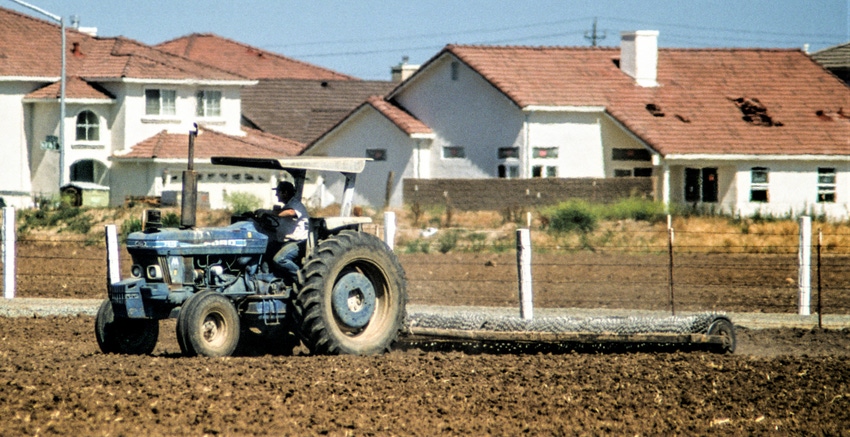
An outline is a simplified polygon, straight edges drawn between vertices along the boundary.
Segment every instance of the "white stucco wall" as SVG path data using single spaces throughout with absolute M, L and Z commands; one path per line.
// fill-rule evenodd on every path
M 218 166 L 196 161 L 194 167 L 198 177 L 198 191 L 209 195 L 209 201 L 211 209 L 223 209 L 229 207 L 225 199 L 226 194 L 247 193 L 255 196 L 262 202 L 261 207 L 269 208 L 277 201 L 273 189 L 280 178 L 286 178 L 285 172 L 224 166 Z M 164 191 L 182 192 L 182 176 L 186 166 L 186 162 L 137 162 L 119 161 L 114 164 L 110 182 L 112 188 L 110 192 L 111 197 L 110 202 L 113 206 L 122 205 L 127 196 L 161 196 Z
M 403 90 L 396 98 L 400 105 L 433 129 L 436 137 L 431 145 L 430 157 L 431 161 L 430 177 L 435 178 L 483 178 L 496 177 L 499 163 L 498 149 L 504 147 L 521 147 L 524 141 L 523 126 L 525 117 L 519 108 L 476 73 L 458 61 L 457 80 L 452 80 L 452 56 L 444 56 L 418 74 L 415 85 Z M 443 158 L 443 146 L 459 146 L 465 149 L 466 158 Z
M 123 125 L 124 137 L 122 143 L 122 150 L 128 149 L 134 145 L 164 130 L 170 133 L 188 133 L 193 127 L 194 122 L 231 135 L 240 136 L 245 135 L 240 126 L 241 116 L 240 86 L 203 86 L 191 85 L 126 83 L 121 86 L 122 104 L 121 115 L 118 119 Z M 146 89 L 176 90 L 176 115 L 145 115 L 145 93 Z M 217 117 L 200 117 L 196 115 L 197 106 L 196 93 L 200 90 L 222 91 L 221 115 Z
M 743 216 L 749 216 L 758 212 L 777 216 L 810 214 L 817 215 L 823 214 L 832 219 L 846 219 L 850 213 L 850 162 L 832 162 L 826 161 L 759 161 L 737 164 L 736 169 L 737 173 L 736 186 L 739 193 L 735 207 Z M 818 168 L 836 168 L 836 201 L 832 203 L 817 203 Z M 769 202 L 750 202 L 751 178 L 752 167 L 765 167 L 769 169 L 769 180 L 768 184 Z
M 27 147 L 27 137 L 31 134 L 26 123 L 25 111 L 31 111 L 30 107 L 21 102 L 23 95 L 37 88 L 38 84 L 30 82 L 0 81 L 0 139 L 0 148 L 3 154 L 3 158 L 0 162 L 0 195 L 8 206 L 27 207 L 33 203 L 30 195 L 32 188 L 30 176 L 29 153 Z
M 416 177 L 414 151 L 417 141 L 411 138 L 370 106 L 366 106 L 355 114 L 340 127 L 322 139 L 307 151 L 304 155 L 348 157 L 366 157 L 366 149 L 386 149 L 386 160 L 368 162 L 363 172 L 357 176 L 354 204 L 382 208 L 385 202 L 387 183 L 390 173 L 393 172 L 392 191 L 390 197 L 390 206 L 400 206 L 402 202 L 402 179 Z M 326 172 L 323 176 L 326 188 L 336 199 L 340 199 L 343 189 L 343 181 L 342 176 Z
M 559 147 L 558 159 L 529 158 L 528 170 L 537 165 L 546 166 L 556 165 L 559 169 L 556 177 L 604 177 L 605 173 L 600 120 L 601 114 L 565 111 L 563 112 L 535 112 L 528 115 L 529 144 L 529 152 L 535 148 Z

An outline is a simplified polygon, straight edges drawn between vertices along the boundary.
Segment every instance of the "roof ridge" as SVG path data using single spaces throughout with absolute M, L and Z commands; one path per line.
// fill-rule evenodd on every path
M 183 56 L 177 55 L 147 44 L 128 38 L 121 36 L 116 37 L 108 37 L 116 40 L 116 44 L 110 54 L 114 56 L 136 57 L 150 61 L 162 66 L 173 68 L 178 71 L 191 74 L 192 72 L 187 69 L 172 63 L 166 63 L 156 59 L 146 54 L 135 51 L 128 51 L 124 53 L 118 53 L 115 51 L 119 41 L 123 44 L 131 44 L 143 50 L 149 50 L 169 58 L 175 58 L 195 65 L 199 67 L 211 69 L 220 72 L 239 77 L 243 79 L 249 79 L 248 77 L 210 65 Z M 125 64 L 125 73 L 129 66 Z
M 259 144 L 251 142 L 247 140 L 247 136 L 237 136 L 228 134 L 214 129 L 208 128 L 204 128 L 204 133 L 212 133 L 218 136 L 222 136 L 247 145 L 267 151 L 275 152 L 276 150 L 272 148 Z M 292 141 L 287 139 L 270 134 L 265 135 L 278 138 L 283 140 Z M 240 129 L 244 129 L 246 128 L 240 125 Z M 203 128 L 203 124 L 199 126 Z
M 323 71 L 351 79 L 356 79 L 355 77 L 342 73 L 330 69 L 293 58 L 258 47 L 254 46 L 210 32 L 208 33 L 194 33 L 165 42 L 158 44 L 156 46 L 177 41 L 183 38 L 191 38 L 184 51 L 187 60 L 190 52 L 190 47 L 198 37 L 217 38 L 247 49 L 262 52 L 273 57 L 295 63 L 312 68 L 319 69 Z M 193 61 L 213 67 L 232 74 L 239 74 L 228 70 L 221 69 L 208 64 L 203 63 L 199 61 Z M 344 79 L 334 79 L 337 80 L 346 80 Z

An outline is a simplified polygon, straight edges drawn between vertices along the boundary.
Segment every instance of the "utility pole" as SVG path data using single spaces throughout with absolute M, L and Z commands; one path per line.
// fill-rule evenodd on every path
M 606 33 L 604 32 L 600 35 L 598 34 L 597 29 L 597 18 L 594 18 L 593 26 L 591 31 L 585 33 L 584 38 L 592 42 L 591 43 L 592 47 L 597 47 L 597 40 L 602 40 L 606 38 Z

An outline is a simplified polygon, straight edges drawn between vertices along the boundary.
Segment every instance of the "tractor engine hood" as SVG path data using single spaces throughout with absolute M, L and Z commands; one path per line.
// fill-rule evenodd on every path
M 130 233 L 126 242 L 128 252 L 132 255 L 139 254 L 163 256 L 174 255 L 186 256 L 199 255 L 256 255 L 265 253 L 269 238 L 257 229 L 252 221 L 241 221 L 226 227 L 210 228 L 179 229 L 175 228 L 163 228 L 151 231 Z

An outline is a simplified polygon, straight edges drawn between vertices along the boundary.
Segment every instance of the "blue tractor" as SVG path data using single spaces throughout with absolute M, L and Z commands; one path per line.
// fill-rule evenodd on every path
M 276 215 L 261 212 L 234 216 L 229 226 L 217 228 L 196 228 L 194 219 L 197 184 L 192 166 L 192 140 L 190 135 L 189 170 L 184 172 L 183 199 L 180 228 L 162 228 L 157 210 L 146 211 L 144 230 L 130 234 L 125 242 L 132 260 L 131 277 L 109 284 L 108 297 L 99 308 L 95 324 L 96 339 L 104 353 L 147 354 L 152 352 L 158 339 L 160 320 L 176 317 L 176 335 L 182 354 L 190 356 L 227 356 L 261 346 L 268 352 L 288 354 L 301 343 L 315 354 L 346 354 L 365 355 L 382 353 L 391 347 L 404 323 L 407 294 L 404 271 L 397 258 L 382 240 L 361 229 L 371 218 L 351 216 L 356 175 L 363 170 L 368 158 L 299 157 L 276 159 L 213 157 L 212 164 L 279 170 L 291 175 L 297 196 L 301 196 L 307 171 L 338 172 L 344 177 L 340 217 L 309 218 L 309 235 L 296 279 L 290 280 L 275 269 L 271 258 L 276 250 Z

